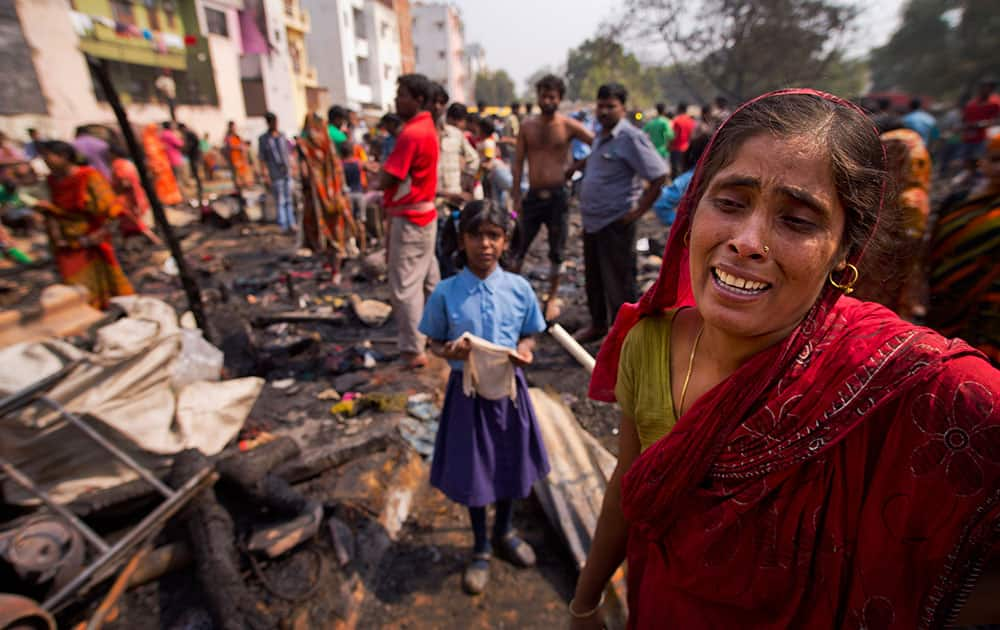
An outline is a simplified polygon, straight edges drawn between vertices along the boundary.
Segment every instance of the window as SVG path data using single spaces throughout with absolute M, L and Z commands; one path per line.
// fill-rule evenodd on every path
M 380 21 L 380 39 L 386 39 L 389 33 L 389 24 L 385 21 Z
M 435 23 L 437 30 L 442 31 L 444 30 L 445 26 L 445 22 L 443 21 L 438 21 Z
M 117 23 L 134 26 L 136 24 L 134 12 L 132 4 L 126 0 L 112 0 L 111 4 L 113 20 Z
M 160 22 L 160 15 L 157 7 L 147 5 L 147 14 L 149 21 L 149 27 L 153 32 L 162 30 Z
M 392 67 L 389 65 L 384 65 L 383 76 L 384 80 L 389 81 L 391 80 L 392 72 Z
M 370 85 L 371 81 L 370 75 L 369 62 L 367 58 L 358 57 L 356 61 L 358 69 L 358 80 L 361 85 Z
M 177 17 L 177 8 L 174 0 L 162 0 L 162 7 L 167 17 L 167 21 L 168 29 L 173 30 L 177 30 L 177 25 L 176 21 Z
M 355 8 L 352 10 L 353 14 L 354 28 L 355 36 L 359 39 L 366 39 L 366 34 L 364 22 L 364 16 L 362 11 Z
M 226 15 L 224 12 L 206 7 L 205 10 L 205 19 L 208 32 L 212 34 L 228 37 L 228 27 Z
M 155 87 L 155 82 L 163 70 L 154 67 L 108 60 L 109 72 L 113 83 L 121 98 L 132 103 L 153 103 L 162 102 L 162 96 Z M 176 88 L 175 102 L 179 105 L 213 105 L 217 103 L 216 91 L 209 86 L 199 82 L 197 78 L 189 72 L 174 70 L 171 75 L 174 80 Z M 107 102 L 104 92 L 100 87 L 92 70 L 90 74 L 94 88 L 94 93 L 99 102 Z
M 446 58 L 446 51 L 442 50 L 438 52 L 438 55 L 439 59 L 443 59 L 442 60 Z

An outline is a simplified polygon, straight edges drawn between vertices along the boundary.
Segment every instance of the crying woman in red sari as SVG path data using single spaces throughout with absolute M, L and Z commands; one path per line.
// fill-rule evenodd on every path
M 699 165 L 671 234 L 658 282 L 636 304 L 623 307 L 599 355 L 589 391 L 595 399 L 621 403 L 620 462 L 609 484 L 591 551 L 570 605 L 574 628 L 598 627 L 603 586 L 626 557 L 631 628 L 920 628 L 995 618 L 997 597 L 978 599 L 974 581 L 981 571 L 995 572 L 1000 516 L 1000 374 L 972 347 L 903 321 L 886 308 L 848 296 L 860 275 L 880 273 L 879 235 L 884 223 L 885 157 L 875 129 L 859 109 L 835 97 L 804 89 L 767 94 L 743 106 L 719 129 Z
M 71 145 L 58 141 L 42 142 L 38 150 L 51 172 L 48 180 L 51 201 L 39 201 L 36 209 L 44 213 L 54 258 L 64 283 L 81 285 L 89 289 L 91 306 L 106 308 L 111 297 L 134 294 L 133 288 L 121 269 L 111 244 L 107 223 L 121 214 L 122 209 L 107 180 L 92 167 L 79 165 L 79 157 Z

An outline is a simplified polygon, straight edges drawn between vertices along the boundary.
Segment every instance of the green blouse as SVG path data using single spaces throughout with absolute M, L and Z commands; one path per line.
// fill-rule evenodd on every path
M 670 376 L 670 340 L 673 321 L 678 311 L 674 310 L 658 316 L 649 316 L 642 319 L 629 331 L 623 344 L 620 356 L 615 395 L 623 413 L 634 420 L 642 451 L 668 433 L 676 423 Z

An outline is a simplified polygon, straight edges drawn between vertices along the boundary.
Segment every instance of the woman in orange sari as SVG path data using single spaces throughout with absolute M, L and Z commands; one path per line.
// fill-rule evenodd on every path
M 241 187 L 247 187 L 252 186 L 254 182 L 253 175 L 246 156 L 244 143 L 236 131 L 234 122 L 230 121 L 227 126 L 227 132 L 224 139 L 224 151 L 233 173 L 233 178 L 238 182 Z
M 39 152 L 51 171 L 48 181 L 51 201 L 39 201 L 35 207 L 46 215 L 46 226 L 59 272 L 65 283 L 83 285 L 91 292 L 91 306 L 106 308 L 111 297 L 119 295 L 132 295 L 134 291 L 118 262 L 111 244 L 107 222 L 121 214 L 121 206 L 104 177 L 92 167 L 79 165 L 79 157 L 71 145 L 57 140 L 40 143 Z
M 157 197 L 163 205 L 174 205 L 182 202 L 183 198 L 179 189 L 164 146 L 160 138 L 160 127 L 153 122 L 144 127 L 142 134 L 142 140 L 147 166 L 153 179 L 153 183 Z
M 111 166 L 111 185 L 121 207 L 122 213 L 119 224 L 120 231 L 123 236 L 128 236 L 150 232 L 148 227 L 150 211 L 149 201 L 141 184 L 136 166 L 119 147 L 112 145 L 109 150 L 112 159 Z
M 335 284 L 340 282 L 340 261 L 348 250 L 348 239 L 354 240 L 357 235 L 357 228 L 352 215 L 350 201 L 346 195 L 342 165 L 334 149 L 322 120 L 312 114 L 306 119 L 302 135 L 297 140 L 304 206 L 303 213 L 303 236 L 308 247 L 318 253 L 322 252 L 328 254 Z

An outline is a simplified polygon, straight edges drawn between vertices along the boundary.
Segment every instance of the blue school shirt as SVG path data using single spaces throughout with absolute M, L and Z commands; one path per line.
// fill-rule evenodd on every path
M 451 341 L 468 332 L 492 343 L 515 349 L 520 338 L 544 331 L 547 327 L 534 292 L 529 282 L 519 275 L 507 272 L 498 266 L 487 279 L 481 279 L 466 268 L 439 283 L 427 302 L 418 328 L 421 333 L 434 340 Z M 452 369 L 462 369 L 462 361 L 449 361 Z
M 694 169 L 692 168 L 675 178 L 672 183 L 662 188 L 660 196 L 654 204 L 653 209 L 661 223 L 667 227 L 671 227 L 676 217 L 676 210 L 688 187 L 693 177 Z

